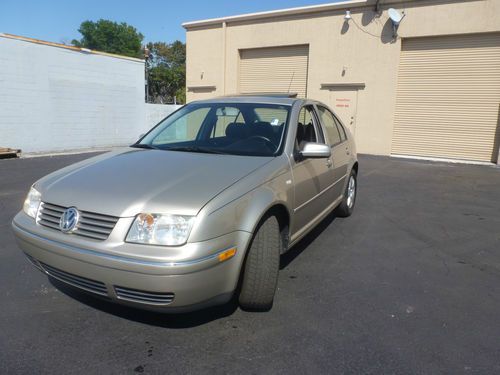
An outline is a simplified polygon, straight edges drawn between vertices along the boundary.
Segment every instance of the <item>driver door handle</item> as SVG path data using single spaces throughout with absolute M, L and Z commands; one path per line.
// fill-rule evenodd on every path
M 333 164 L 331 159 L 327 159 L 326 164 L 326 165 L 328 168 L 332 167 Z

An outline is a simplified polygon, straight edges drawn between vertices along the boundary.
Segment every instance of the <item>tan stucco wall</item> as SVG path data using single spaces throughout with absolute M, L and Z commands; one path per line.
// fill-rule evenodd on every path
M 225 28 L 221 25 L 187 30 L 187 73 L 188 101 L 238 92 L 239 49 L 301 44 L 309 44 L 308 97 L 322 101 L 335 109 L 331 91 L 320 87 L 326 83 L 365 83 L 365 89 L 357 92 L 356 139 L 359 152 L 364 153 L 389 155 L 391 147 L 401 38 L 500 31 L 500 0 L 453 1 L 424 0 L 407 2 L 401 1 L 385 2 L 380 16 L 375 14 L 374 7 L 352 8 L 352 18 L 347 29 L 344 23 L 344 9 L 314 14 L 274 17 L 263 20 L 228 22 Z M 392 28 L 385 9 L 391 6 L 405 11 L 406 15 L 399 29 L 399 40 L 392 42 Z M 190 86 L 216 86 L 215 91 L 191 92 Z M 341 73 L 346 66 L 345 75 Z
M 194 30 L 187 33 L 186 37 L 187 53 L 186 60 L 187 70 L 186 75 L 187 87 L 194 86 L 198 87 L 215 85 L 218 91 L 214 92 L 201 88 L 187 92 L 187 101 L 203 99 L 215 96 L 223 95 L 223 82 L 224 78 L 223 71 L 224 67 L 223 60 L 223 49 L 222 26 L 218 27 L 206 28 L 202 30 Z

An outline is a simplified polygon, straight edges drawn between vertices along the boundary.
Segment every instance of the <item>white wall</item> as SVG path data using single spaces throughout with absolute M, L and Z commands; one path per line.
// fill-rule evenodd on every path
M 145 106 L 146 125 L 149 128 L 153 127 L 166 117 L 176 110 L 182 106 L 180 105 L 174 105 L 152 104 L 146 103 Z
M 54 152 L 131 144 L 142 133 L 147 131 L 154 121 L 149 119 L 159 117 L 158 113 L 164 113 L 172 110 L 171 106 L 146 106 L 144 102 L 144 63 L 140 61 L 86 53 L 4 37 L 0 36 L 0 147 L 20 148 L 25 153 Z

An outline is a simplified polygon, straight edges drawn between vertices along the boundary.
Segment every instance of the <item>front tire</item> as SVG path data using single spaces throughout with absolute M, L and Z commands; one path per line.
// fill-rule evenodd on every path
M 339 206 L 337 207 L 336 212 L 337 216 L 342 217 L 347 217 L 351 215 L 354 209 L 357 193 L 357 172 L 353 169 L 350 174 L 344 193 L 343 199 Z
M 269 216 L 260 223 L 250 245 L 244 266 L 244 270 L 241 289 L 239 297 L 239 303 L 242 309 L 256 311 L 267 311 L 271 309 L 277 285 L 281 249 L 282 245 L 278 221 L 275 216 Z

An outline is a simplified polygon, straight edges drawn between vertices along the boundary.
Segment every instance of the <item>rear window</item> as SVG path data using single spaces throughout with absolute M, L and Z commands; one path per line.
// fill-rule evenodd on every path
M 268 108 L 262 107 L 264 108 L 255 108 L 254 111 L 256 115 L 258 121 L 270 123 L 273 126 L 281 126 L 286 122 L 288 114 L 288 110 L 283 108 Z

